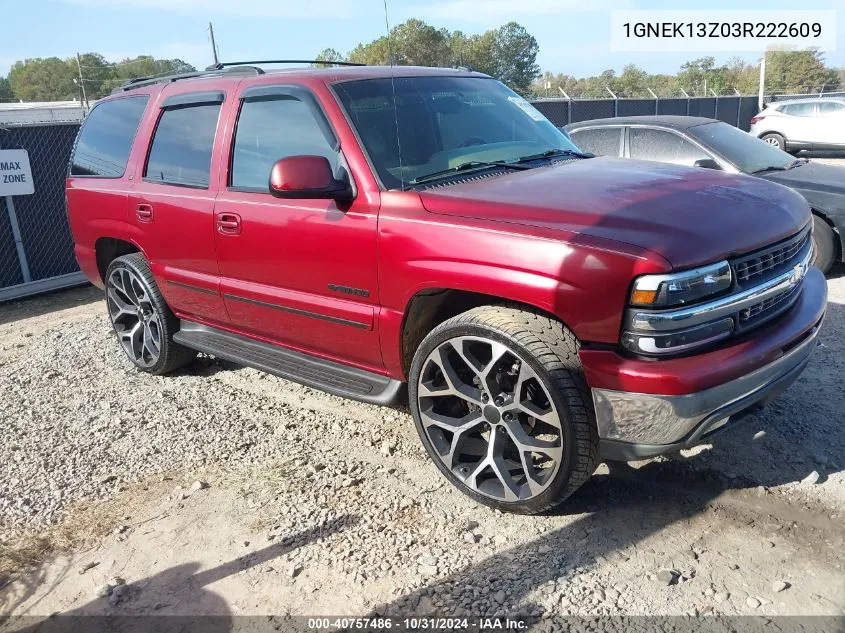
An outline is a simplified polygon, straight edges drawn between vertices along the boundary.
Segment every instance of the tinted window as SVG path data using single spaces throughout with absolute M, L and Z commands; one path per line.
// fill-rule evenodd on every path
M 812 116 L 815 112 L 816 103 L 802 103 L 800 104 L 792 104 L 783 106 L 782 112 L 792 116 Z
M 733 164 L 744 173 L 752 173 L 768 169 L 784 169 L 795 162 L 794 158 L 780 149 L 746 133 L 731 125 L 721 122 L 690 127 L 689 133 L 706 146 Z
M 696 146 L 676 134 L 665 131 L 631 127 L 629 132 L 630 152 L 631 158 L 671 163 L 690 166 L 698 159 L 711 158 Z
M 104 102 L 94 107 L 87 118 L 81 130 L 71 162 L 70 175 L 82 175 L 106 177 L 121 177 L 124 173 L 134 138 L 148 100 L 148 96 L 137 96 Z
M 576 145 L 581 149 L 599 156 L 619 156 L 619 152 L 621 143 L 622 131 L 622 127 L 609 128 L 605 128 L 586 130 L 575 130 L 571 132 L 571 136 Z
M 270 171 L 274 163 L 281 158 L 298 155 L 317 155 L 327 157 L 333 169 L 337 167 L 338 155 L 330 146 L 307 104 L 297 99 L 289 98 L 275 98 L 268 100 L 248 100 L 243 103 L 238 120 L 232 162 L 230 185 L 234 187 L 267 190 Z
M 398 188 L 415 179 L 474 161 L 511 161 L 553 149 L 576 149 L 573 143 L 526 100 L 495 80 L 471 77 L 398 77 L 342 82 L 334 87 L 382 182 L 389 188 Z
M 819 112 L 824 114 L 841 113 L 845 112 L 845 104 L 834 102 L 819 102 Z
M 149 180 L 204 188 L 208 187 L 213 142 L 220 108 L 219 103 L 193 106 L 172 108 L 164 110 L 157 126 L 144 176 Z

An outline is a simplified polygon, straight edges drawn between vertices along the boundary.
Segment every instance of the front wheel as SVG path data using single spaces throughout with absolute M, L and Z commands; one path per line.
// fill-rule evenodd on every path
M 836 256 L 836 234 L 826 221 L 818 216 L 813 215 L 813 240 L 815 249 L 814 264 L 824 273 L 828 272 L 834 263 Z
M 598 462 L 598 439 L 590 395 L 577 352 L 579 345 L 573 334 L 557 321 L 530 311 L 508 307 L 484 306 L 451 318 L 434 329 L 423 341 L 415 354 L 409 377 L 410 402 L 417 430 L 427 451 L 440 471 L 461 491 L 481 503 L 505 511 L 527 514 L 541 513 L 565 500 L 591 476 Z

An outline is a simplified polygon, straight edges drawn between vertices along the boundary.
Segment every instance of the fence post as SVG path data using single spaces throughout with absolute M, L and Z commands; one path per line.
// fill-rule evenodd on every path
M 605 86 L 605 87 L 607 91 L 611 96 L 614 100 L 614 118 L 618 118 L 618 98 L 608 86 Z
M 650 88 L 646 88 L 655 100 L 655 115 L 659 115 L 659 98 Z
M 21 233 L 12 196 L 6 196 L 5 200 L 12 233 L 19 261 L 19 263 L 24 283 L 28 283 L 32 281 Z
M 714 109 L 714 119 L 718 119 L 718 109 L 719 97 L 711 87 L 710 91 L 716 99 Z

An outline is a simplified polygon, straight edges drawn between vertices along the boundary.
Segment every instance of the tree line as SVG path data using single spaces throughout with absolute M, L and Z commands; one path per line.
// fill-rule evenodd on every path
M 410 19 L 390 29 L 389 36 L 380 37 L 368 43 L 361 43 L 345 56 L 333 48 L 323 50 L 315 59 L 327 61 L 347 61 L 375 65 L 384 65 L 388 64 L 447 67 L 468 67 L 500 79 L 514 90 L 523 94 L 529 93 L 532 81 L 540 75 L 540 69 L 536 62 L 539 46 L 536 39 L 520 24 L 512 22 L 480 34 L 468 35 L 460 31 L 450 31 L 444 28 L 437 28 L 417 19 Z
M 691 96 L 734 95 L 738 92 L 744 95 L 755 95 L 759 89 L 759 66 L 750 64 L 737 57 L 731 58 L 723 65 L 717 67 L 714 57 L 708 56 L 685 62 L 676 74 L 651 74 L 633 64 L 626 65 L 620 75 L 609 69 L 598 75 L 579 79 L 569 74 L 545 72 L 531 84 L 531 94 L 541 97 L 561 97 L 563 92 L 573 98 L 595 98 L 610 97 L 610 91 L 618 97 L 637 98 L 652 98 L 652 92 L 660 97 L 682 96 L 686 93 Z M 766 94 L 828 92 L 845 89 L 845 69 L 828 68 L 820 51 L 808 50 L 804 51 L 769 51 L 766 56 L 765 90 Z
M 79 100 L 84 92 L 89 101 L 101 98 L 129 79 L 174 73 L 192 72 L 197 69 L 180 59 L 156 59 L 151 56 L 141 56 L 120 60 L 113 63 L 106 60 L 103 55 L 96 53 L 86 53 L 79 56 L 63 59 L 56 57 L 27 59 L 15 62 L 6 78 L 0 77 L 0 101 L 38 101 Z
M 435 27 L 417 19 L 410 19 L 391 28 L 389 34 L 358 45 L 346 54 L 331 48 L 325 49 L 314 58 L 323 62 L 346 61 L 377 65 L 389 64 L 470 68 L 498 78 L 520 94 L 531 97 L 560 97 L 563 93 L 574 98 L 622 97 L 681 96 L 685 93 L 691 96 L 742 94 L 757 94 L 760 68 L 735 57 L 719 67 L 712 56 L 686 61 L 676 74 L 651 74 L 633 64 L 626 65 L 620 74 L 608 69 L 595 76 L 578 78 L 568 73 L 541 72 L 537 60 L 539 42 L 521 25 L 514 21 L 479 34 L 472 34 Z M 158 59 L 144 55 L 111 63 L 98 53 L 85 53 L 79 58 L 34 58 L 16 62 L 6 78 L 0 77 L 0 101 L 43 101 L 80 99 L 84 85 L 86 97 L 91 101 L 104 96 L 126 80 L 140 77 L 195 71 L 194 67 L 179 59 Z M 767 56 L 766 93 L 773 93 L 845 90 L 845 69 L 829 68 L 819 50 L 801 51 L 768 51 Z

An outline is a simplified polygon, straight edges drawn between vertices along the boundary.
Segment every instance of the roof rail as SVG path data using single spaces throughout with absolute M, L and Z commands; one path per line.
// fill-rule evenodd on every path
M 367 64 L 341 61 L 321 60 L 294 60 L 286 59 L 284 60 L 265 60 L 253 61 L 231 62 L 221 62 L 208 67 L 207 70 L 221 70 L 230 66 L 239 66 L 246 65 L 255 66 L 263 64 L 320 64 L 336 66 L 364 66 Z
M 141 77 L 128 80 L 118 87 L 113 90 L 112 94 L 123 92 L 159 83 L 167 83 L 190 78 L 219 76 L 225 73 L 250 73 L 258 75 L 265 73 L 262 69 L 254 66 L 242 65 L 234 65 L 229 68 L 210 68 L 204 71 L 198 71 L 158 76 Z

